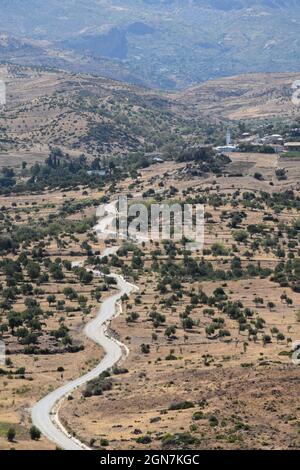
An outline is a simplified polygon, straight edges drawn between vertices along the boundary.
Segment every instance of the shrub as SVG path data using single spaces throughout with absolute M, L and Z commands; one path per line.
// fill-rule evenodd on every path
M 147 436 L 141 436 L 136 439 L 136 442 L 142 444 L 148 444 L 152 442 L 152 441 L 151 437 L 146 435 Z
M 103 447 L 105 447 L 109 446 L 109 441 L 106 439 L 102 438 L 100 441 L 100 445 Z
M 26 371 L 25 367 L 21 367 L 17 369 L 15 373 L 17 375 L 19 375 L 24 376 Z
M 30 429 L 30 436 L 32 440 L 39 440 L 41 436 L 41 432 L 40 431 L 37 427 L 33 425 Z
M 86 388 L 83 393 L 83 396 L 86 397 L 97 396 L 102 395 L 104 391 L 108 391 L 112 389 L 113 385 L 112 380 L 107 378 L 110 376 L 109 372 L 104 372 L 97 378 L 92 380 L 87 383 Z
M 142 344 L 141 347 L 141 352 L 144 354 L 149 354 L 150 352 L 150 345 L 146 344 Z
M 270 336 L 268 335 L 264 335 L 263 339 L 263 343 L 266 344 L 268 344 L 272 342 L 272 340 Z
M 7 432 L 7 439 L 9 442 L 13 442 L 16 436 L 16 432 L 14 428 L 12 427 L 10 427 Z
M 192 419 L 196 421 L 200 420 L 204 418 L 204 413 L 202 411 L 198 411 L 194 413 Z
M 112 374 L 119 375 L 128 373 L 128 369 L 124 368 L 122 368 L 115 366 L 117 367 L 114 367 L 112 371 L 114 373 Z
M 189 433 L 179 433 L 172 435 L 173 434 L 168 434 L 162 437 L 162 447 L 165 448 L 172 448 L 177 447 L 184 448 L 188 448 L 188 446 L 195 445 L 199 444 L 199 439 L 193 436 Z
M 216 416 L 212 415 L 209 418 L 209 422 L 212 427 L 218 426 L 219 422 Z
M 185 402 L 174 403 L 169 406 L 169 410 L 182 410 L 192 408 L 194 407 L 194 403 L 189 401 L 183 401 Z

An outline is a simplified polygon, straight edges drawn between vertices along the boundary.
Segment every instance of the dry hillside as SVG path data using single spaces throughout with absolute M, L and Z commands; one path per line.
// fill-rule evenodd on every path
M 231 77 L 208 81 L 202 84 L 188 89 L 175 96 L 175 102 L 184 105 L 190 112 L 199 113 L 204 113 L 210 116 L 216 116 L 234 120 L 253 119 L 293 116 L 299 112 L 298 108 L 292 103 L 292 85 L 300 76 L 298 73 L 262 73 L 260 74 L 250 74 Z

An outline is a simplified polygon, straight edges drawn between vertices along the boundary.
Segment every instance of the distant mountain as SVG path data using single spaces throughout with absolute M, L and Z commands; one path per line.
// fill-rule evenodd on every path
M 180 89 L 213 78 L 251 72 L 275 72 L 298 71 L 300 67 L 300 2 L 296 0 L 113 0 L 8 0 L 0 0 L 0 32 L 23 45 L 16 56 L 16 48 L 0 46 L 0 60 L 20 63 L 61 67 L 69 70 L 91 72 L 163 89 Z M 22 47 L 25 53 L 23 58 L 21 53 Z M 27 49 L 28 41 L 32 50 Z

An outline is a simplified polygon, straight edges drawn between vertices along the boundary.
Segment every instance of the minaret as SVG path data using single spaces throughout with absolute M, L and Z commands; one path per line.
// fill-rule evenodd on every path
M 226 146 L 230 146 L 231 144 L 231 133 L 230 129 L 228 129 L 226 135 Z

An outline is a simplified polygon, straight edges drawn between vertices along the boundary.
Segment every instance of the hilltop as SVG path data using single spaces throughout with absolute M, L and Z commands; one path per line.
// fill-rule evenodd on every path
M 61 71 L 14 67 L 2 68 L 1 75 L 7 83 L 7 106 L 0 116 L 1 138 L 1 146 L 4 156 L 18 154 L 19 159 L 43 159 L 49 154 L 49 148 L 58 146 L 71 155 L 78 156 L 84 152 L 87 156 L 106 155 L 119 155 L 145 150 L 150 152 L 167 144 L 176 128 L 180 128 L 183 136 L 184 119 L 171 110 L 171 101 L 159 93 L 107 79 L 83 74 L 73 74 Z

